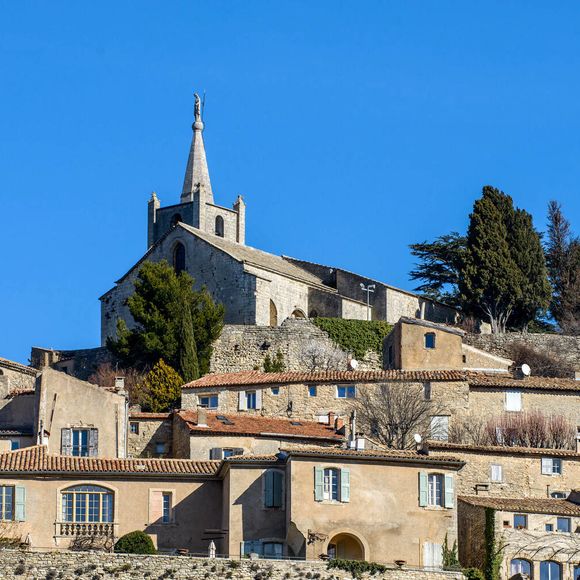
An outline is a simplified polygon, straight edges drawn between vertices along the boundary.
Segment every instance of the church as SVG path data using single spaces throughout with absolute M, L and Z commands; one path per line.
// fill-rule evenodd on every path
M 273 326 L 280 325 L 286 318 L 331 317 L 367 320 L 384 320 L 393 324 L 402 316 L 421 318 L 435 322 L 455 322 L 456 310 L 443 304 L 342 269 L 269 253 L 246 245 L 245 224 L 246 204 L 239 195 L 230 209 L 215 203 L 205 151 L 201 103 L 196 93 L 194 112 L 193 134 L 179 203 L 163 207 L 154 191 L 148 203 L 147 252 L 116 283 L 114 287 L 101 296 L 101 341 L 104 346 L 108 336 L 115 336 L 117 319 L 123 318 L 130 328 L 134 323 L 125 302 L 134 290 L 134 283 L 143 262 L 165 260 L 174 266 L 176 272 L 186 271 L 194 278 L 196 286 L 205 286 L 216 301 L 224 304 L 226 324 Z

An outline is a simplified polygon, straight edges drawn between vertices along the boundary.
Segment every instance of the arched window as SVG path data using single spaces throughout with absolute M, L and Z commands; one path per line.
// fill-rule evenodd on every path
M 292 318 L 299 319 L 305 319 L 306 317 L 303 311 L 299 309 L 295 309 L 292 313 Z
M 561 580 L 561 566 L 559 563 L 552 561 L 544 561 L 540 563 L 540 580 Z
M 275 304 L 271 299 L 270 301 L 270 326 L 277 326 L 278 322 L 278 321 L 277 309 Z
M 518 574 L 527 574 L 531 579 L 532 575 L 532 568 L 531 564 L 528 560 L 522 559 L 512 559 L 510 566 L 510 575 L 512 576 Z
M 425 333 L 424 338 L 425 343 L 424 344 L 425 348 L 430 349 L 435 349 L 436 345 L 436 337 L 435 333 L 429 332 L 430 333 Z
M 218 215 L 215 220 L 215 235 L 220 237 L 224 237 L 224 222 L 223 217 Z
M 76 523 L 108 523 L 113 521 L 113 492 L 103 487 L 92 485 L 82 485 L 65 489 L 61 494 L 62 514 L 62 521 Z
M 173 215 L 171 219 L 171 225 L 172 227 L 176 225 L 178 222 L 182 222 L 183 220 L 181 214 L 177 213 Z
M 177 275 L 185 269 L 185 248 L 182 243 L 178 242 L 174 247 L 173 256 L 173 267 Z
M 269 469 L 263 473 L 264 481 L 264 507 L 269 508 L 279 508 L 283 507 L 284 474 L 282 471 L 274 469 Z

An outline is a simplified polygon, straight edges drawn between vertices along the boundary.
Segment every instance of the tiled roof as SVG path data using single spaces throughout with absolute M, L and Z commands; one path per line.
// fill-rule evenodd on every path
M 198 388 L 232 386 L 246 386 L 276 384 L 305 383 L 358 383 L 387 381 L 391 380 L 419 382 L 426 381 L 464 381 L 471 373 L 459 370 L 403 371 L 399 370 L 364 370 L 354 371 L 332 371 L 306 372 L 292 371 L 277 373 L 265 373 L 257 371 L 244 371 L 232 373 L 209 374 L 195 381 L 186 384 L 182 388 Z
M 473 445 L 458 443 L 435 441 L 429 441 L 428 444 L 431 450 L 437 452 L 438 450 L 445 451 L 457 452 L 497 454 L 520 455 L 533 455 L 547 457 L 559 457 L 580 460 L 580 454 L 573 450 L 544 448 L 517 447 L 503 446 L 495 446 Z
M 20 472 L 35 473 L 80 473 L 121 474 L 168 475 L 192 475 L 209 476 L 216 475 L 220 461 L 197 461 L 181 459 L 116 459 L 63 456 L 48 454 L 45 446 L 34 446 L 15 451 L 0 453 L 0 473 Z
M 6 398 L 10 399 L 18 396 L 25 395 L 34 395 L 35 393 L 35 389 L 26 388 L 22 388 L 18 389 L 19 388 L 15 389 L 14 389 L 9 392 Z
M 536 376 L 531 376 L 523 378 L 514 378 L 508 375 L 496 375 L 481 373 L 475 373 L 468 379 L 470 387 L 492 387 L 522 389 L 549 390 L 580 391 L 580 380 L 560 378 L 551 378 Z
M 0 357 L 0 367 L 2 367 L 19 372 L 33 376 L 38 375 L 38 370 L 32 367 L 13 361 Z
M 129 419 L 142 419 L 140 420 L 146 419 L 163 420 L 167 419 L 171 417 L 171 413 L 167 412 L 167 413 L 140 412 L 139 412 L 129 412 Z
M 311 438 L 341 441 L 345 438 L 326 424 L 310 421 L 296 420 L 244 414 L 235 414 L 207 413 L 206 418 L 207 427 L 197 425 L 198 416 L 197 412 L 185 410 L 178 412 L 177 416 L 185 422 L 193 435 L 213 434 L 246 435 L 266 436 L 279 435 L 285 437 L 311 439 Z
M 573 516 L 580 517 L 580 505 L 564 499 L 536 498 L 503 498 L 476 496 L 460 496 L 458 499 L 470 505 L 482 507 L 487 507 L 501 511 L 531 513 L 555 515 Z

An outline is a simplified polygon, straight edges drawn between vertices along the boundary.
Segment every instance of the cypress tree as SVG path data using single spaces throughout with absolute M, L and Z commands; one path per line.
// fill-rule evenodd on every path
M 185 382 L 190 382 L 200 377 L 198 358 L 191 313 L 189 306 L 186 303 L 182 310 L 182 314 L 179 333 L 178 360 L 178 371 Z

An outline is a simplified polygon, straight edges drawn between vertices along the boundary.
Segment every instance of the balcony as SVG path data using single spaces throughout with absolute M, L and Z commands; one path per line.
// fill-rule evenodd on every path
M 55 522 L 56 536 L 74 538 L 80 537 L 89 538 L 111 538 L 115 537 L 115 529 L 118 524 L 112 522 L 102 523 L 97 522 L 85 523 L 61 522 Z

